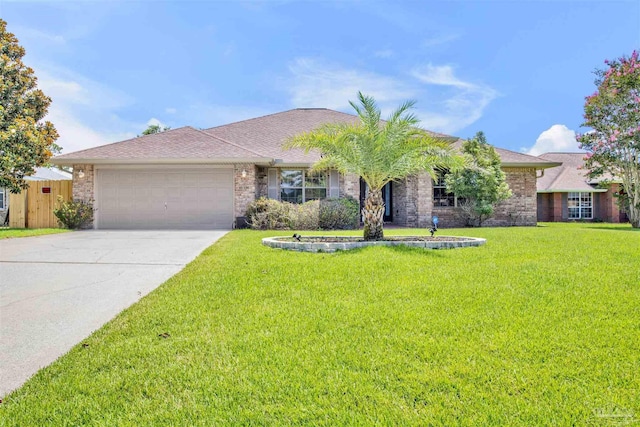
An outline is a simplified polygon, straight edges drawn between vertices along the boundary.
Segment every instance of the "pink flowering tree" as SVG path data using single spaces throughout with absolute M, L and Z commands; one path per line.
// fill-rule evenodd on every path
M 624 57 L 611 61 L 605 61 L 607 68 L 595 71 L 597 90 L 593 95 L 586 97 L 584 109 L 585 122 L 581 125 L 592 129 L 578 137 L 581 148 L 587 151 L 586 167 L 590 177 L 620 180 L 624 191 L 620 195 L 620 201 L 626 210 L 633 228 L 640 228 L 640 66 L 639 53 L 635 50 L 630 57 Z

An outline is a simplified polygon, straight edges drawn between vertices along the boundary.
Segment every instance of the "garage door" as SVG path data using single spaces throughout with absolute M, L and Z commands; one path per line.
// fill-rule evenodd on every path
M 96 183 L 97 228 L 102 229 L 230 229 L 233 223 L 233 169 L 156 169 L 152 170 L 108 169 L 98 169 Z

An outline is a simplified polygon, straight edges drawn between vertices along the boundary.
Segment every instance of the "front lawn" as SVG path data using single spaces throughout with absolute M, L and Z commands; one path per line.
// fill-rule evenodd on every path
M 0 239 L 20 237 L 27 237 L 61 233 L 71 231 L 67 229 L 53 228 L 31 229 L 10 228 L 0 228 Z
M 547 224 L 542 227 L 440 230 L 440 234 L 468 235 L 489 239 L 483 247 L 440 251 L 382 247 L 332 254 L 294 253 L 262 247 L 261 237 L 286 233 L 234 231 L 207 250 L 189 266 L 4 399 L 0 409 L 0 425 L 22 426 L 51 425 L 133 426 L 250 425 L 438 425 L 446 426 L 633 425 L 640 423 L 640 233 L 627 226 L 598 224 Z M 387 234 L 412 234 L 417 230 L 386 230 Z

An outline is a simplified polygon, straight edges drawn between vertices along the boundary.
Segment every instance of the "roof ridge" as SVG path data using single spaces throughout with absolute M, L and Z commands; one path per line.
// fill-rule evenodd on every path
M 239 145 L 218 136 L 210 134 L 204 130 L 197 129 L 190 126 L 187 126 L 190 128 L 207 136 L 207 137 L 215 139 L 225 143 L 234 147 L 242 149 L 258 156 L 263 157 L 270 157 L 257 152 L 253 150 Z
M 582 155 L 587 154 L 587 151 L 581 152 L 562 151 L 550 151 L 552 152 L 547 152 L 540 154 L 540 156 L 550 154 L 584 154 Z
M 211 127 L 204 130 L 205 131 L 221 128 L 240 123 L 249 122 L 256 120 L 287 113 L 294 111 L 324 110 L 342 114 L 354 117 L 358 116 L 351 114 L 327 108 L 317 107 L 312 108 L 293 108 L 288 110 L 267 114 L 260 116 L 237 121 L 216 126 Z

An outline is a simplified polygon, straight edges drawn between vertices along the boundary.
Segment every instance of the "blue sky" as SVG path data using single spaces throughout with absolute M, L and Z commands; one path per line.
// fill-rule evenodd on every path
M 299 107 L 322 107 L 351 112 L 348 101 L 355 99 L 358 89 L 375 97 L 386 114 L 407 99 L 417 100 L 416 112 L 425 128 L 467 138 L 482 130 L 492 145 L 532 153 L 577 150 L 574 132 L 581 132 L 584 97 L 595 91 L 593 69 L 604 67 L 604 59 L 629 55 L 640 46 L 640 0 L 612 1 L 302 1 L 239 2 L 235 1 L 109 1 L 57 2 L 0 0 L 0 15 L 28 52 L 23 60 L 36 71 L 40 86 L 53 100 L 49 116 L 61 135 L 58 142 L 66 152 L 130 138 L 142 132 L 149 123 L 161 123 L 175 128 L 186 125 L 203 128 Z

